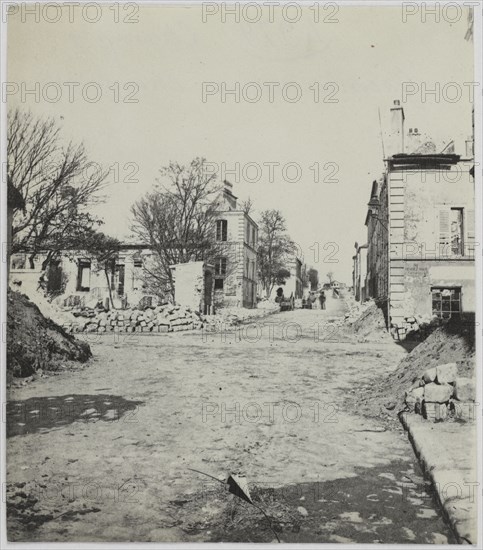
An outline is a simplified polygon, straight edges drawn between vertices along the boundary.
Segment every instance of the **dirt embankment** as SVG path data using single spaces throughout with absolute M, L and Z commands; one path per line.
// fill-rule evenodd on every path
M 473 375 L 476 361 L 474 335 L 474 325 L 454 322 L 435 329 L 425 340 L 415 346 L 412 350 L 397 366 L 394 371 L 383 377 L 376 379 L 371 383 L 360 388 L 358 399 L 361 413 L 368 416 L 388 417 L 397 419 L 397 414 L 405 408 L 404 399 L 405 393 L 416 379 L 420 378 L 426 369 L 443 364 L 453 362 L 457 362 L 459 375 L 469 377 Z
M 7 377 L 27 377 L 33 375 L 40 369 L 44 371 L 52 371 L 59 370 L 71 361 L 86 362 L 92 355 L 88 344 L 78 340 L 71 335 L 66 333 L 64 329 L 51 320 L 44 317 L 37 306 L 29 300 L 27 296 L 17 292 L 9 291 L 7 297 Z

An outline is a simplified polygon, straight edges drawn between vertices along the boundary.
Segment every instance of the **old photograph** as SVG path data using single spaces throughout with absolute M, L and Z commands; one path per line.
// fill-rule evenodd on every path
M 272 544 L 343 548 L 356 544 L 380 545 L 482 546 L 481 406 L 482 196 L 481 187 L 482 5 L 471 1 L 412 2 L 339 1 L 193 2 L 1 2 L 2 376 L 2 487 L 1 548 L 33 548 L 32 543 L 60 543 L 59 548 L 102 548 L 105 542 L 127 547 L 182 548 L 228 543 L 233 549 Z

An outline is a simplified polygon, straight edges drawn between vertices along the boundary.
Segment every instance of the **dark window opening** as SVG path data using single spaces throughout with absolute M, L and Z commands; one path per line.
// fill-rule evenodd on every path
M 432 299 L 432 313 L 441 319 L 448 319 L 459 316 L 461 312 L 461 288 L 431 287 Z
M 215 290 L 219 290 L 224 288 L 224 279 L 222 278 L 216 278 L 214 284 L 214 286 Z
M 216 240 L 219 241 L 227 241 L 227 220 L 217 220 L 216 225 Z
M 89 291 L 90 289 L 91 266 L 91 262 L 87 260 L 79 260 L 78 267 L 77 291 Z

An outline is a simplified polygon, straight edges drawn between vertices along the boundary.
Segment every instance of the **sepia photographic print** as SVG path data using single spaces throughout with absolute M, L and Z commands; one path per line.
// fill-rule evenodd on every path
M 177 548 L 248 548 L 282 544 L 289 548 L 328 548 L 471 545 L 482 549 L 481 402 L 482 273 L 481 190 L 482 6 L 479 1 L 401 2 L 349 1 L 153 2 L 2 2 L 1 6 L 2 420 L 1 548 Z

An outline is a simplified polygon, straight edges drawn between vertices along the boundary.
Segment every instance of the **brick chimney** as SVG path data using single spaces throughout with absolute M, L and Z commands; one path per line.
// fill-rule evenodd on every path
M 404 147 L 404 110 L 401 106 L 399 100 L 394 100 L 393 106 L 391 108 L 391 128 L 389 148 L 389 156 L 405 152 Z
M 421 134 L 417 128 L 410 128 L 408 133 L 406 134 L 405 143 L 405 152 L 408 154 L 414 153 L 422 144 L 423 138 Z

